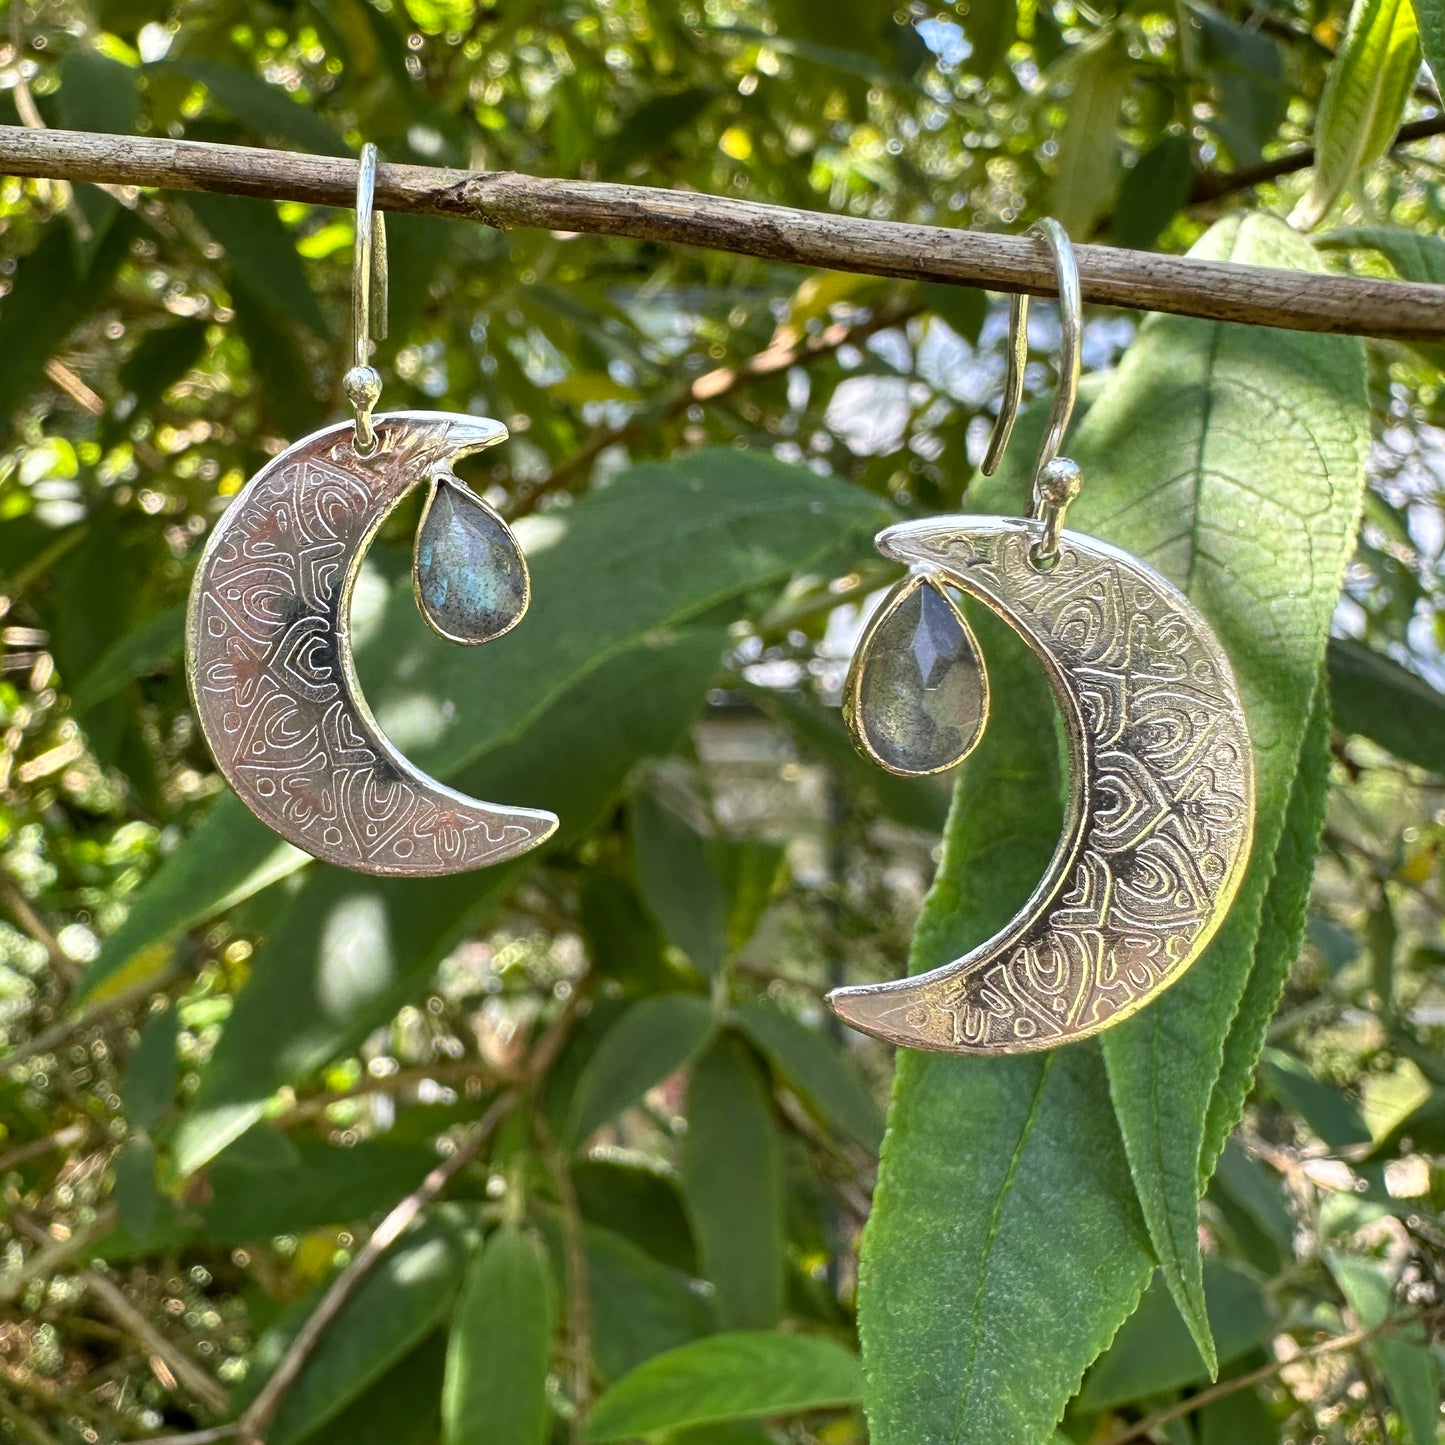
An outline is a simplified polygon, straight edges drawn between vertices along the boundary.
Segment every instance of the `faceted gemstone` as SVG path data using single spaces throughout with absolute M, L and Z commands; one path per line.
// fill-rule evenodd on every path
M 963 617 L 948 597 L 927 579 L 906 581 L 868 634 L 853 664 L 848 684 L 849 722 L 862 749 L 895 772 L 921 775 L 940 771 L 959 763 L 975 745 L 983 729 L 988 705 L 986 674 L 976 642 Z
M 486 642 L 506 632 L 521 618 L 528 601 L 527 564 L 509 528 L 494 511 L 453 478 L 438 477 L 417 537 L 414 560 L 414 587 L 419 607 L 429 624 L 446 638 L 470 644 Z

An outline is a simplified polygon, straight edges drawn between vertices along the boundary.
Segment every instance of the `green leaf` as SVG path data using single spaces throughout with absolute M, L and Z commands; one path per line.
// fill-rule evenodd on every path
M 489 1445 L 542 1445 L 548 1434 L 550 1415 L 546 1387 L 554 1324 L 553 1288 L 546 1256 L 539 1242 L 510 1225 L 504 1225 L 491 1235 L 469 1266 L 451 1326 L 442 1399 L 443 1445 L 467 1445 L 485 1439 Z
M 137 627 L 117 639 L 73 686 L 71 693 L 72 709 L 78 716 L 114 696 L 131 681 L 175 662 L 183 652 L 185 608 L 180 605 L 153 614 Z
M 1400 1416 L 1407 1445 L 1437 1445 L 1441 1386 L 1439 1366 L 1420 1323 L 1408 1323 L 1381 1333 L 1365 1343 L 1364 1350 L 1382 1374 L 1393 1403 Z M 1325 1259 L 1361 1328 L 1374 1331 L 1397 1314 L 1391 1277 L 1381 1262 L 1327 1251 Z
M 1281 1438 L 1280 1425 L 1256 1389 L 1241 1388 L 1207 1404 L 1198 1413 L 1198 1445 L 1277 1445 Z
M 1000 70 L 1017 35 L 1018 23 L 1018 0 L 970 0 L 962 28 L 972 49 L 967 61 L 967 73 L 984 79 Z
M 633 794 L 629 811 L 629 828 L 635 870 L 643 900 L 667 936 L 704 974 L 712 975 L 720 967 L 728 951 L 728 896 L 710 858 L 706 841 L 685 819 L 647 787 Z
M 1261 161 L 1263 145 L 1272 138 L 1283 116 L 1288 93 L 1280 47 L 1271 36 L 1252 26 L 1235 22 L 1215 6 L 1190 0 L 1183 8 L 1181 36 L 1186 67 L 1190 74 L 1217 91 L 1217 102 L 1207 123 L 1226 144 L 1238 169 Z
M 640 1100 L 647 1092 L 696 1057 L 709 1044 L 715 1029 L 713 1011 L 707 999 L 685 994 L 667 994 L 642 1000 L 632 1006 L 606 1034 L 582 1071 L 572 1101 L 566 1138 L 574 1147 L 584 1142 L 597 1129 Z
M 860 1268 L 859 1308 L 870 1438 L 877 1445 L 1018 1445 L 1046 1441 L 1085 1370 L 1133 1307 L 1154 1269 L 1096 1044 L 1082 1043 L 1045 1056 L 980 1059 L 901 1051 L 871 1217 L 865 1230 Z M 991 676 L 994 715 L 976 751 L 963 766 L 943 844 L 943 855 L 914 940 L 909 966 L 914 973 L 945 963 L 995 933 L 1030 895 L 1054 852 L 1062 821 L 1056 712 L 1048 684 L 1033 656 L 1007 627 L 982 613 L 973 620 Z
M 1210 1190 L 1210 1199 L 1221 1213 L 1247 1258 L 1268 1272 L 1275 1273 L 1292 1259 L 1296 1225 L 1286 1205 L 1277 1175 L 1232 1143 L 1222 1151 Z
M 809 1026 L 766 999 L 744 1001 L 735 1008 L 735 1019 L 740 1029 L 768 1059 L 786 1083 L 822 1123 L 845 1134 L 875 1155 L 883 1138 L 883 1121 L 875 1100 L 847 1062 L 841 1040 L 830 1040 L 821 1029 Z
M 1327 250 L 1373 250 L 1382 254 L 1401 279 L 1434 284 L 1445 284 L 1445 238 L 1399 226 L 1342 228 L 1321 234 L 1313 238 L 1315 246 Z
M 138 1136 L 129 1140 L 118 1154 L 114 1168 L 114 1198 L 120 1227 L 139 1240 L 150 1234 L 160 1215 L 162 1202 L 156 1183 L 157 1153 L 154 1143 L 146 1137 Z
M 660 1262 L 639 1244 L 611 1230 L 588 1224 L 583 1231 L 592 1314 L 593 1358 L 599 1376 L 613 1381 L 652 1357 L 713 1332 L 717 1318 L 703 1287 L 681 1271 Z M 548 1230 L 549 1241 L 560 1264 L 561 1236 L 555 1227 Z
M 118 371 L 120 386 L 134 398 L 125 418 L 126 423 L 147 413 L 173 384 L 188 374 L 205 351 L 208 323 L 197 320 L 159 327 L 144 334 Z M 123 430 L 125 424 L 116 422 L 117 430 Z
M 1070 234 L 1086 239 L 1109 207 L 1116 189 L 1120 168 L 1118 153 L 1118 117 L 1127 87 L 1128 71 L 1110 36 L 1105 36 L 1076 58 L 1073 90 L 1068 102 L 1064 127 L 1060 136 L 1050 210 Z
M 1137 163 L 1125 173 L 1114 215 L 1113 238 L 1116 245 L 1134 249 L 1150 249 L 1188 199 L 1195 176 L 1192 147 L 1189 136 L 1166 134 L 1139 158 Z
M 1411 0 L 1354 0 L 1343 45 L 1328 71 L 1316 118 L 1316 158 L 1312 186 L 1291 217 L 1292 223 L 1309 230 L 1331 210 L 1344 192 L 1388 152 L 1398 128 L 1420 64 L 1420 42 Z
M 225 61 L 203 58 L 187 58 L 180 61 L 165 61 L 150 69 L 182 75 L 205 86 L 212 101 L 260 140 L 287 140 L 307 151 L 336 156 L 349 155 L 348 148 L 334 129 L 321 118 L 313 107 L 297 100 L 281 87 L 270 83 L 250 71 Z
M 59 65 L 61 86 L 57 99 L 57 110 L 61 125 L 67 129 L 114 134 L 133 134 L 137 130 L 139 115 L 139 95 L 135 70 L 84 45 L 76 45 L 67 50 Z
M 727 902 L 726 946 L 730 957 L 739 954 L 753 938 L 786 872 L 786 850 L 783 845 L 755 838 L 715 837 L 709 840 L 708 855 L 714 870 L 722 884 Z
M 1330 698 L 1334 723 L 1340 732 L 1365 736 L 1402 760 L 1437 773 L 1445 773 L 1445 697 L 1416 673 L 1362 643 L 1338 638 L 1330 640 L 1328 655 Z
M 179 1071 L 177 1048 L 179 1029 L 178 1008 L 171 1006 L 150 1019 L 143 1028 L 127 1069 L 122 1098 L 123 1111 L 132 1128 L 152 1130 L 173 1098 Z
M 342 1148 L 314 1138 L 291 1141 L 263 1123 L 213 1161 L 205 1176 L 209 1197 L 199 1212 L 204 1235 L 220 1244 L 240 1244 L 332 1225 L 338 1226 L 372 1218 L 419 1184 L 437 1159 L 429 1144 L 402 1144 L 383 1139 L 368 1139 Z M 287 1146 L 283 1156 L 256 1159 L 237 1146 L 244 1142 L 254 1148 L 276 1139 Z
M 666 941 L 653 918 L 646 911 L 631 879 L 594 867 L 585 874 L 579 900 L 579 919 L 593 967 L 604 976 L 619 983 L 629 993 L 664 992 L 676 986 L 681 977 L 665 960 Z
M 668 144 L 677 133 L 694 127 L 719 94 L 713 87 L 695 87 L 651 95 L 626 117 L 616 133 L 602 143 L 599 173 L 619 176 L 631 166 L 644 159 L 654 161 L 660 149 Z
M 1441 80 L 1445 72 L 1445 0 L 1413 0 L 1413 8 L 1417 19 L 1419 34 L 1425 60 L 1436 82 L 1437 90 L 1445 94 L 1445 80 Z
M 420 1224 L 387 1253 L 327 1328 L 285 1397 L 267 1434 L 268 1445 L 296 1445 L 334 1417 L 430 1335 L 451 1308 L 466 1261 L 466 1243 L 458 1226 L 440 1213 Z M 319 1292 L 265 1333 L 258 1343 L 237 1407 L 242 1408 L 255 1397 L 319 1298 Z
M 305 1437 L 304 1445 L 433 1445 L 437 1438 L 446 1349 L 444 1336 L 438 1331 L 395 1365 L 328 1422 Z
M 795 572 L 824 564 L 837 549 L 859 547 L 888 517 L 876 499 L 837 480 L 729 449 L 694 453 L 674 463 L 642 464 L 564 512 L 519 529 L 532 569 L 533 600 L 524 625 L 485 648 L 486 656 L 432 639 L 418 621 L 409 585 L 395 589 L 375 633 L 356 647 L 363 679 L 385 662 L 385 681 L 367 686 L 374 712 L 402 745 L 398 730 L 420 698 L 446 698 L 455 705 L 448 715 L 424 706 L 425 735 L 407 749 L 432 775 L 456 785 L 460 771 L 522 735 L 571 687 L 578 687 L 577 706 L 589 708 L 583 685 L 593 672 L 618 654 L 716 608 L 736 616 L 749 592 L 779 584 Z M 225 795 L 138 895 L 131 914 L 88 972 L 83 998 L 120 972 L 140 953 L 302 865 L 306 857 L 278 840 L 234 798 Z M 503 775 L 497 796 L 520 802 Z M 567 824 L 567 797 L 556 799 Z M 0 389 L 12 376 L 0 369 Z
M 184 1175 L 202 1164 L 260 1115 L 266 1097 L 281 1084 L 304 1078 L 389 1018 L 418 989 L 481 913 L 498 902 L 533 865 L 524 859 L 498 868 L 448 878 L 372 880 L 335 869 L 315 869 L 276 918 L 254 960 L 250 983 L 241 993 L 176 1137 L 176 1168 Z M 715 629 L 697 629 L 660 643 L 638 646 L 612 660 L 552 706 L 519 741 L 496 751 L 455 780 L 467 794 L 555 808 L 564 817 L 553 846 L 572 842 L 607 813 L 638 758 L 670 749 L 702 705 L 722 640 Z
M 1078 1407 L 1090 1413 L 1206 1381 L 1215 1372 L 1212 1365 L 1207 1366 L 1163 1283 L 1156 1279 L 1131 1317 L 1123 1325 L 1110 1348 L 1094 1366 L 1078 1398 Z M 1258 1281 L 1242 1269 L 1212 1258 L 1204 1273 L 1210 1323 L 1221 1363 L 1229 1363 L 1268 1340 L 1276 1325 Z
M 1069 522 L 1143 558 L 1181 586 L 1211 622 L 1231 659 L 1248 717 L 1256 762 L 1256 821 L 1250 864 L 1230 912 L 1200 962 L 1149 1008 L 1103 1036 L 1103 1050 L 1132 1172 L 1162 1271 L 1207 1360 L 1210 1356 L 1198 1247 L 1198 1194 L 1242 1100 L 1266 1020 L 1297 948 L 1323 784 L 1323 727 L 1310 724 L 1328 634 L 1360 510 L 1369 437 L 1361 346 L 1351 339 L 1279 333 L 1156 317 L 1146 323 L 1111 385 L 1094 404 L 1071 450 L 1089 480 Z M 1314 250 L 1272 217 L 1222 221 L 1190 253 L 1212 259 L 1318 270 Z M 1300 845 L 1280 854 L 1296 776 L 1305 778 Z M 1260 935 L 1271 880 L 1282 895 L 1282 922 Z M 1252 1012 L 1238 1048 L 1225 1049 L 1232 1023 L 1246 998 Z M 1221 1093 L 1212 1129 L 1205 1127 L 1215 1092 Z M 1271 948 L 1270 958 L 1255 958 L 1262 942 Z
M 271 431 L 285 438 L 303 435 L 320 424 L 323 416 L 316 378 L 299 344 L 294 325 L 256 292 L 240 273 L 231 280 L 231 296 L 236 329 L 249 354 L 252 371 Z
M 675 1177 L 647 1164 L 610 1157 L 588 1157 L 574 1161 L 571 1172 L 581 1212 L 587 1220 L 623 1236 L 655 1258 L 688 1275 L 696 1275 L 697 1259 L 685 1210 Z
M 1316 1136 L 1334 1151 L 1371 1142 L 1370 1131 L 1358 1107 L 1340 1090 L 1319 1081 L 1301 1060 L 1282 1050 L 1268 1048 L 1261 1057 L 1261 1077 L 1268 1091 L 1302 1119 Z
M 36 247 L 17 263 L 10 290 L 0 307 L 0 352 L 6 363 L 0 370 L 0 422 L 13 429 L 22 407 L 42 381 L 44 367 L 71 332 L 107 292 L 128 251 L 136 229 L 131 213 L 122 211 L 94 242 L 86 265 L 80 263 L 68 223 L 61 217 L 47 224 Z
M 223 247 L 235 278 L 277 318 L 296 320 L 317 336 L 328 337 L 332 334 L 307 278 L 290 233 L 271 202 L 249 198 L 199 193 L 188 194 L 186 202 L 210 236 Z
M 1242 1112 L 1267 1030 L 1302 944 L 1307 922 L 1313 869 L 1329 800 L 1330 752 L 1326 689 L 1319 684 L 1302 742 L 1297 771 L 1291 787 L 1273 874 L 1265 894 L 1251 968 L 1225 1040 L 1218 1080 L 1209 1101 L 1200 1156 L 1200 1181 L 1206 1180 Z
M 689 1090 L 683 1160 L 684 1187 L 705 1276 L 714 1284 L 719 1319 L 725 1328 L 765 1328 L 775 1324 L 783 1313 L 785 1258 L 781 1145 L 773 1118 L 770 1092 L 745 1047 L 734 1037 L 724 1037 L 696 1065 Z
M 810 1410 L 850 1405 L 858 1400 L 861 1383 L 857 1357 L 837 1343 L 819 1337 L 758 1332 L 736 1332 L 713 1336 L 681 1347 L 642 1364 L 602 1395 L 586 1425 L 586 1440 L 597 1442 L 624 1440 L 715 1422 L 795 1414 Z

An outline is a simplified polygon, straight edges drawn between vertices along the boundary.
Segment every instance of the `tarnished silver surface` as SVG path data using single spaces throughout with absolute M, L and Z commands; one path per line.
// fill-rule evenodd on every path
M 282 837 L 315 856 L 363 872 L 394 875 L 444 875 L 499 862 L 536 846 L 558 826 L 552 813 L 480 803 L 436 782 L 411 765 L 381 733 L 361 693 L 349 643 L 351 598 L 361 558 L 382 521 L 407 492 L 456 458 L 506 439 L 506 429 L 496 421 L 444 413 L 406 412 L 377 416 L 375 450 L 358 456 L 351 421 L 314 433 L 276 457 L 246 485 L 213 530 L 193 583 L 187 623 L 187 674 L 201 729 L 224 776 L 245 804 Z
M 833 992 L 829 1003 L 851 1026 L 908 1047 L 960 1053 L 1014 1053 L 1044 1049 L 1095 1033 L 1131 1014 L 1183 974 L 1221 924 L 1243 875 L 1252 835 L 1254 804 L 1253 762 L 1243 707 L 1228 660 L 1205 620 L 1182 594 L 1140 561 L 1095 539 L 1064 530 L 1057 565 L 1044 571 L 1029 561 L 1045 524 L 1037 519 L 967 518 L 902 524 L 879 534 L 883 555 L 922 569 L 983 602 L 1019 632 L 1044 664 L 1061 708 L 1071 773 L 1064 834 L 1049 871 L 1019 915 L 994 938 L 949 964 L 917 977 Z

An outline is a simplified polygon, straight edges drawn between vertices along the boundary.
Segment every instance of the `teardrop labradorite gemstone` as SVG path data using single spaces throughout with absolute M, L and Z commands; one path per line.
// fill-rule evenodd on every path
M 975 745 L 983 729 L 988 707 L 987 678 L 976 641 L 957 607 L 927 579 L 908 582 L 866 636 L 848 683 L 849 721 L 862 750 L 894 772 L 922 775 L 940 771 L 959 763 Z
M 484 643 L 506 632 L 519 621 L 528 603 L 529 583 L 526 562 L 509 528 L 492 509 L 453 479 L 439 475 L 417 536 L 414 560 L 414 587 L 419 607 L 428 623 L 447 639 L 470 644 Z

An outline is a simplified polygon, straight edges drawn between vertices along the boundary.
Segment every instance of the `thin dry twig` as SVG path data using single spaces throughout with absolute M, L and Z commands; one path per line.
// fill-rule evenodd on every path
M 301 1099 L 272 1121 L 279 1127 L 291 1127 L 322 1115 L 334 1106 L 380 1093 L 396 1096 L 412 1091 L 429 1082 L 464 1084 L 474 1079 L 491 1086 L 501 1082 L 495 1069 L 481 1059 L 447 1060 L 400 1070 L 390 1075 L 370 1076 L 347 1088 L 324 1091 Z
M 422 1183 L 392 1209 L 336 1279 L 301 1328 L 263 1388 L 237 1422 L 232 1433 L 245 1445 L 264 1445 L 265 1431 L 324 1334 L 383 1255 L 458 1173 L 478 1155 L 503 1120 L 531 1087 L 550 1069 L 571 1030 L 584 996 L 579 989 L 537 1043 L 517 1086 L 497 1097 L 450 1155 L 426 1176 Z M 174 1439 L 161 1445 L 178 1445 Z
M 1299 1361 L 1318 1358 L 1344 1351 L 1352 1351 L 1375 1337 L 1409 1325 L 1421 1323 L 1424 1316 L 1398 1316 L 1373 1327 L 1356 1330 L 1305 1348 L 1289 1359 L 1277 1359 L 1252 1371 L 1220 1381 L 1206 1389 L 1152 1413 L 1104 1440 L 1101 1445 L 1127 1445 L 1148 1436 L 1165 1424 L 1201 1409 L 1219 1399 L 1269 1380 Z
M 448 1157 L 431 1171 L 419 1186 L 394 1206 L 348 1263 L 304 1323 L 264 1387 L 236 1424 L 236 1434 L 244 1445 L 264 1445 L 265 1434 L 287 1392 L 295 1382 L 322 1337 L 387 1250 L 409 1228 L 424 1208 L 439 1196 L 451 1180 L 478 1155 L 499 1124 L 516 1105 L 518 1096 L 508 1093 L 497 1098 Z
M 533 1113 L 533 1127 L 544 1163 L 561 1207 L 561 1223 L 567 1303 L 567 1351 L 573 1409 L 571 1437 L 575 1445 L 580 1445 L 591 1398 L 592 1323 L 590 1294 L 582 1215 L 566 1160 L 540 1108 Z
M 671 189 L 390 164 L 379 167 L 376 203 L 387 210 L 474 220 L 501 229 L 532 227 L 703 247 L 815 267 L 1051 296 L 1057 293 L 1052 258 L 1036 238 L 836 215 Z M 1445 287 L 1376 278 L 1326 275 L 1081 244 L 1077 249 L 1083 297 L 1088 302 L 1297 330 L 1360 334 L 1400 340 L 1445 340 Z M 9 174 L 224 193 L 352 207 L 358 163 L 348 159 L 159 138 L 0 127 L 0 170 Z
M 24 932 L 45 949 L 51 968 L 69 986 L 73 987 L 81 975 L 80 966 L 65 953 L 56 936 L 44 922 L 34 907 L 15 883 L 7 874 L 0 872 L 0 899 Z
M 114 1228 L 116 1217 L 115 1207 L 107 1204 L 89 1224 L 72 1232 L 65 1239 L 55 1240 L 41 1228 L 35 1236 L 42 1242 L 41 1247 L 12 1274 L 0 1281 L 0 1307 L 11 1305 L 21 1296 L 33 1281 L 55 1272 L 86 1251 Z M 21 1216 L 11 1205 L 11 1214 L 17 1224 L 21 1224 Z
M 33 1058 L 52 1052 L 74 1034 L 97 1023 L 103 1018 L 121 1012 L 164 990 L 178 976 L 179 970 L 172 967 L 77 1012 L 64 1016 L 53 1025 L 7 1053 L 0 1055 L 0 1077 Z
M 115 1283 L 95 1268 L 90 1268 L 83 1277 L 87 1290 L 101 1307 L 152 1357 L 163 1362 L 179 1386 L 214 1414 L 223 1414 L 229 1407 L 229 1396 L 226 1390 L 178 1346 L 168 1339 L 133 1305 Z

